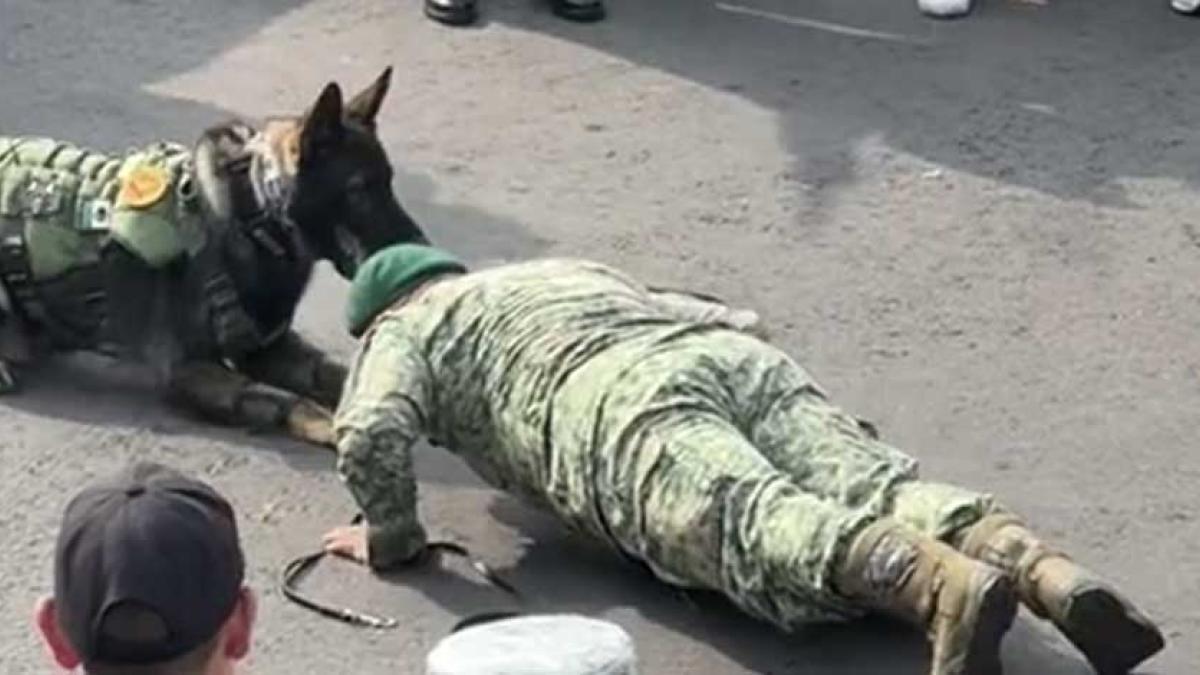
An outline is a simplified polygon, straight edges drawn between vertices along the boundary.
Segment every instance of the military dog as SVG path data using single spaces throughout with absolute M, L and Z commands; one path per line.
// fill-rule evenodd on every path
M 192 147 L 162 142 L 111 157 L 49 138 L 0 138 L 0 392 L 12 392 L 38 357 L 51 352 L 92 351 L 151 366 L 172 401 L 226 424 L 287 430 L 295 438 L 331 446 L 330 410 L 339 398 L 346 369 L 307 343 L 290 326 L 317 260 L 328 260 L 347 279 L 371 252 L 394 243 L 427 239 L 398 202 L 391 188 L 392 168 L 376 133 L 375 120 L 390 83 L 389 67 L 367 89 L 345 102 L 338 84 L 330 82 L 303 116 L 269 118 L 258 128 L 238 119 L 206 130 Z

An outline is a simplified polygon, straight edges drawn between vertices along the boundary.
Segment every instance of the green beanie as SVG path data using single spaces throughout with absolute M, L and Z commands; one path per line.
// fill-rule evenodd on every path
M 353 279 L 346 314 L 347 328 L 354 337 L 360 337 L 379 313 L 383 311 L 418 282 L 433 274 L 445 272 L 467 272 L 465 265 L 449 252 L 430 246 L 414 244 L 399 244 L 382 249 L 370 256 L 358 269 Z

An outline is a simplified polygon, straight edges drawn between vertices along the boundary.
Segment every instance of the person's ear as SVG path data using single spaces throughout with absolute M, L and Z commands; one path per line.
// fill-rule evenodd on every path
M 233 660 L 240 660 L 246 657 L 250 650 L 253 637 L 253 627 L 257 617 L 257 599 L 252 590 L 243 587 L 233 613 L 227 622 L 225 627 L 226 633 L 223 649 L 226 657 Z
M 53 598 L 48 596 L 40 599 L 36 605 L 34 615 L 34 622 L 43 640 L 56 663 L 62 668 L 69 671 L 73 670 L 81 664 L 80 658 L 63 633 L 58 622 L 56 604 Z

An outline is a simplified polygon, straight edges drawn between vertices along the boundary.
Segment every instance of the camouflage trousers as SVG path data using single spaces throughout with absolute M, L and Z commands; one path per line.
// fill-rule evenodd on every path
M 918 480 L 917 461 L 875 438 L 855 418 L 831 404 L 806 371 L 779 350 L 745 335 L 723 331 L 687 337 L 670 349 L 649 353 L 623 372 L 601 358 L 573 378 L 600 393 L 592 397 L 568 396 L 566 402 L 586 403 L 595 414 L 557 425 L 556 432 L 576 435 L 562 461 L 587 465 L 586 477 L 560 495 L 586 491 L 590 514 L 581 517 L 580 501 L 556 509 L 648 565 L 659 578 L 679 586 L 720 591 L 744 611 L 788 630 L 808 622 L 850 619 L 862 613 L 832 586 L 836 568 L 853 537 L 870 522 L 887 515 L 931 536 L 944 539 L 997 508 L 989 496 L 948 485 Z

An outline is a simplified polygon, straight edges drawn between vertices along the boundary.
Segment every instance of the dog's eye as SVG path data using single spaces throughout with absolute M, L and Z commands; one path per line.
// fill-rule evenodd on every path
M 368 183 L 366 176 L 359 174 L 351 177 L 347 182 L 347 188 L 350 190 L 358 191 L 366 188 Z

